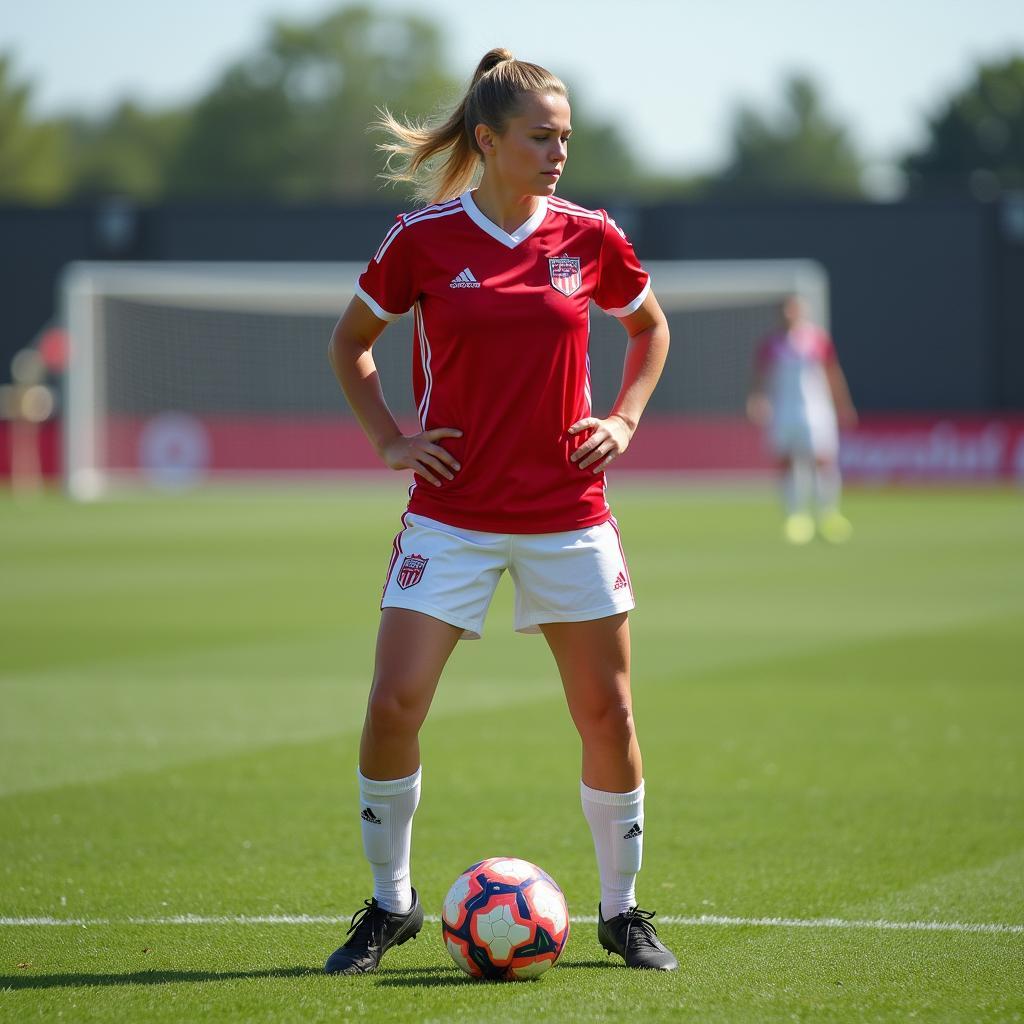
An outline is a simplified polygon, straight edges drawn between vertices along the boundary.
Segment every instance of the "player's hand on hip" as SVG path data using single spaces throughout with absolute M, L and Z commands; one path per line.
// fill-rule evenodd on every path
M 441 478 L 452 480 L 461 467 L 456 458 L 437 442 L 444 438 L 462 437 L 462 431 L 454 428 L 434 428 L 412 435 L 400 435 L 383 447 L 381 456 L 390 468 L 396 470 L 410 469 L 435 486 L 442 486 Z
M 572 436 L 589 431 L 590 436 L 570 457 L 570 461 L 577 464 L 581 469 L 592 468 L 592 473 L 598 473 L 606 469 L 612 461 L 627 450 L 635 428 L 617 413 L 607 418 L 587 417 L 577 421 L 569 428 L 568 433 Z
M 765 395 L 756 394 L 749 397 L 746 404 L 747 417 L 754 426 L 761 427 L 767 426 L 771 418 L 772 409 L 770 400 Z

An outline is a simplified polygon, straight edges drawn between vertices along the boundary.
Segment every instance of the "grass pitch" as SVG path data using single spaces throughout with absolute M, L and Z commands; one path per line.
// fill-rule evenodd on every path
M 511 633 L 511 586 L 502 583 L 483 642 L 459 645 L 423 734 L 424 794 L 416 825 L 412 874 L 430 915 L 465 865 L 502 853 L 539 862 L 563 887 L 576 922 L 561 964 L 536 984 L 488 985 L 465 980 L 444 951 L 436 919 L 369 978 L 333 979 L 317 973 L 369 889 L 356 816 L 354 769 L 381 587 L 402 502 L 401 489 L 345 485 L 332 491 L 136 500 L 76 508 L 55 497 L 25 505 L 0 501 L 0 1019 L 102 1021 L 563 1021 L 1020 1020 L 1024 1012 L 1024 671 L 1024 501 L 1014 492 L 853 493 L 847 505 L 857 533 L 848 547 L 786 548 L 771 495 L 617 486 L 615 497 L 640 604 L 633 617 L 635 701 L 648 787 L 645 862 L 638 893 L 683 966 L 671 977 L 629 972 L 603 955 L 595 936 L 596 870 L 578 799 L 578 747 L 544 641 Z

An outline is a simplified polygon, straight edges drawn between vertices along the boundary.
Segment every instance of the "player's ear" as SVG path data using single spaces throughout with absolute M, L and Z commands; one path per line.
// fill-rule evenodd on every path
M 494 148 L 495 133 L 490 127 L 482 123 L 478 123 L 474 130 L 476 143 L 481 153 L 485 155 L 493 154 Z

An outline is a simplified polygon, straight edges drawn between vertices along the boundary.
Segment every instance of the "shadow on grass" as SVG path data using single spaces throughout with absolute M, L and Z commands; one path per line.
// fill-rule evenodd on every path
M 386 969 L 376 976 L 376 987 L 407 987 L 414 988 L 445 987 L 467 985 L 504 985 L 504 982 L 489 982 L 471 978 L 459 972 L 453 972 L 451 968 L 426 967 L 428 968 L 410 968 Z M 585 960 L 587 961 L 564 962 L 561 967 L 570 970 L 580 970 L 605 969 L 616 964 L 604 960 Z
M 25 974 L 0 976 L 0 991 L 7 989 L 36 989 L 134 985 L 153 985 L 265 978 L 289 978 L 323 973 L 305 966 L 264 970 L 211 972 L 197 971 L 169 971 L 155 970 L 116 974 L 55 974 L 39 975 Z
M 245 971 L 190 971 L 152 970 L 113 974 L 88 974 L 84 973 L 35 975 L 27 973 L 15 975 L 0 975 L 0 990 L 102 987 L 208 982 L 271 978 L 294 978 L 308 976 L 324 976 L 321 969 L 307 966 Z M 420 988 L 488 984 L 469 977 L 449 967 L 414 967 L 410 968 L 385 968 L 378 974 L 355 976 L 371 978 L 376 987 L 399 987 Z M 564 967 L 571 970 L 607 968 L 609 963 L 603 960 L 565 962 Z M 351 980 L 338 978 L 338 983 L 342 984 Z

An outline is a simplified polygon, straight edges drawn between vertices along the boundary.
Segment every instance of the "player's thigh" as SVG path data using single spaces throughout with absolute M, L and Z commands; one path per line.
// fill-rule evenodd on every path
M 810 424 L 811 443 L 815 458 L 819 465 L 828 465 L 838 460 L 839 446 L 839 433 L 834 418 L 822 417 L 819 421 L 812 420 Z
M 813 436 L 809 424 L 805 418 L 779 419 L 772 424 L 769 437 L 769 447 L 779 461 L 790 463 L 797 459 L 805 459 L 813 455 Z
M 428 710 L 442 672 L 462 633 L 462 629 L 429 615 L 402 608 L 384 608 L 382 612 L 378 633 L 373 681 L 369 705 L 383 713 L 393 713 L 421 720 Z
M 593 620 L 545 623 L 540 626 L 558 667 L 571 716 L 578 726 L 625 712 L 631 715 L 630 662 L 630 636 L 628 616 L 625 611 Z

